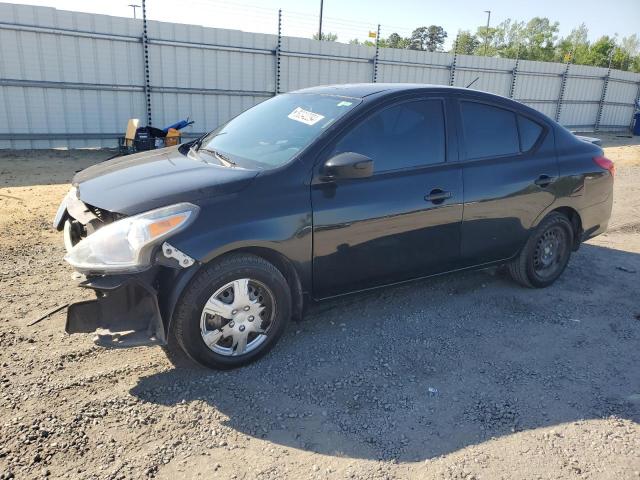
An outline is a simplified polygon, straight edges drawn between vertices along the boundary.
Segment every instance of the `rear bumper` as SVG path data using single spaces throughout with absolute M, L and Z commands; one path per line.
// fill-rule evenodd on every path
M 70 334 L 96 332 L 96 343 L 105 347 L 118 348 L 145 345 L 166 345 L 165 329 L 158 301 L 158 293 L 153 285 L 156 272 L 152 270 L 135 275 L 121 275 L 89 277 L 78 286 L 93 289 L 97 295 L 95 300 L 80 302 L 70 305 L 68 309 L 65 331 Z
M 578 210 L 581 219 L 583 232 L 581 240 L 584 241 L 606 232 L 611 215 L 613 200 L 612 196 L 603 202 Z
M 591 227 L 583 232 L 582 236 L 581 241 L 584 242 L 590 239 L 606 232 L 608 228 L 608 219 L 607 221 Z

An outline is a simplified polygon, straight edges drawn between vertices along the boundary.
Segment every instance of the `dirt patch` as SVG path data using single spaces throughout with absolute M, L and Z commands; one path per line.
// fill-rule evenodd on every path
M 468 272 L 322 304 L 312 309 L 302 324 L 292 324 L 275 350 L 259 362 L 241 370 L 219 373 L 195 368 L 175 368 L 158 347 L 116 351 L 97 348 L 87 336 L 65 336 L 63 311 L 30 328 L 25 325 L 45 311 L 88 295 L 72 286 L 70 269 L 64 262 L 61 236 L 51 228 L 51 220 L 74 171 L 112 155 L 102 151 L 0 152 L 0 478 L 138 478 L 335 479 L 442 478 L 511 479 L 640 478 L 640 321 L 640 238 L 637 221 L 640 210 L 640 149 L 637 140 L 603 135 L 607 156 L 617 162 L 616 195 L 610 232 L 587 243 L 574 255 L 564 277 L 547 290 L 522 290 L 496 271 Z
M 640 136 L 633 136 L 627 133 L 608 133 L 598 132 L 596 133 L 587 133 L 584 135 L 600 138 L 605 149 L 605 153 L 607 157 L 615 162 L 617 166 L 627 166 L 640 165 Z

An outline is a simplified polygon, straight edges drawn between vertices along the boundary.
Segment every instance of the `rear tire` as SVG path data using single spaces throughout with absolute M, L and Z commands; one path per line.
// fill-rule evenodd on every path
M 291 292 L 283 275 L 275 266 L 258 256 L 247 254 L 232 254 L 207 265 L 191 282 L 177 304 L 172 325 L 177 342 L 189 357 L 204 366 L 215 369 L 231 369 L 253 362 L 268 352 L 275 344 L 283 333 L 291 315 Z
M 508 265 L 509 274 L 517 283 L 530 288 L 544 288 L 554 283 L 564 271 L 569 261 L 574 240 L 574 232 L 572 224 L 567 217 L 557 212 L 553 212 L 543 219 L 529 239 L 516 259 Z

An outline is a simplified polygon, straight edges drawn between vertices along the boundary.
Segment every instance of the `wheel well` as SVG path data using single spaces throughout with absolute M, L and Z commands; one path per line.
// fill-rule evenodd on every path
M 282 274 L 287 282 L 291 291 L 292 299 L 292 318 L 297 321 L 302 319 L 304 303 L 302 286 L 297 272 L 291 262 L 283 255 L 277 251 L 262 247 L 245 247 L 227 252 L 220 257 L 215 257 L 218 259 L 227 255 L 239 253 L 246 253 L 255 255 L 260 257 L 274 265 Z
M 573 227 L 574 237 L 574 250 L 578 249 L 581 243 L 582 233 L 583 231 L 581 218 L 578 212 L 574 209 L 570 207 L 560 207 L 552 211 L 560 213 L 567 217 L 571 223 Z

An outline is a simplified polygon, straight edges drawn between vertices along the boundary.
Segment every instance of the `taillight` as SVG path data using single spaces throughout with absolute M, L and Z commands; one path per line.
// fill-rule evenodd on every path
M 609 171 L 613 178 L 614 175 L 615 177 L 615 166 L 614 162 L 607 158 L 603 156 L 597 156 L 593 158 L 594 163 L 595 163 L 600 167 L 605 170 Z

